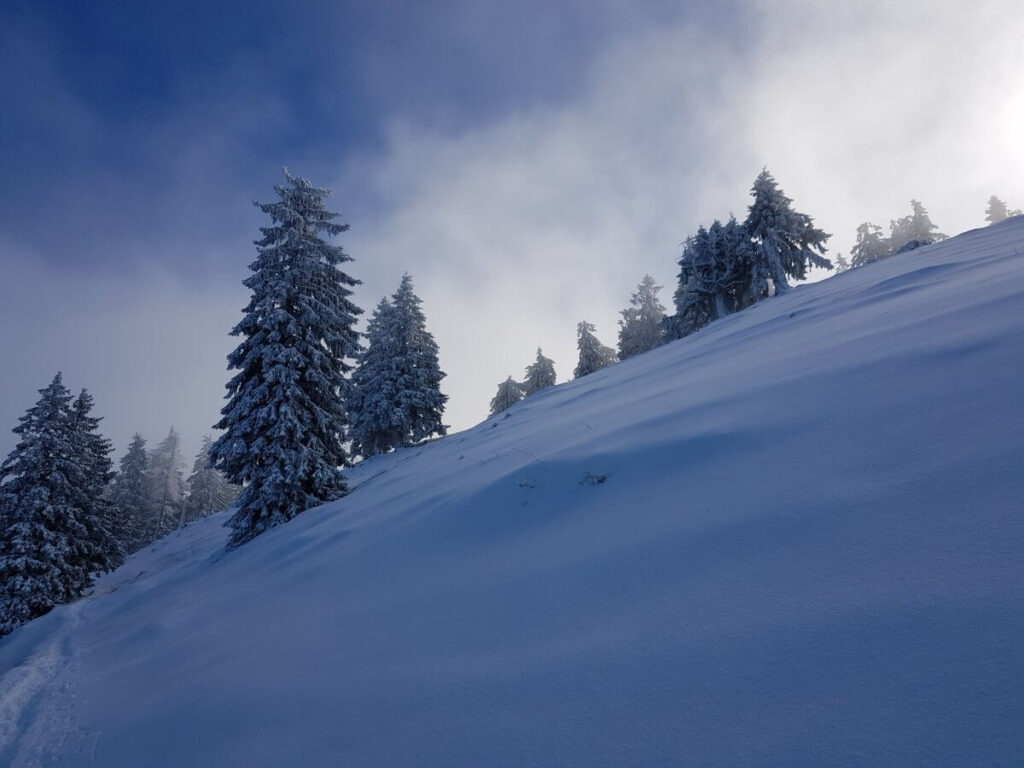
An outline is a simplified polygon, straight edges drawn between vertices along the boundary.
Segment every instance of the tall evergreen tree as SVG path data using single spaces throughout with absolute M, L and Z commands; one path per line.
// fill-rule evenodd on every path
M 645 274 L 636 291 L 630 298 L 630 306 L 620 311 L 622 318 L 619 322 L 618 345 L 618 356 L 621 361 L 647 351 L 662 343 L 665 333 L 663 322 L 665 315 L 665 309 L 658 299 L 657 294 L 663 286 L 658 286 L 650 275 Z
M 358 364 L 352 376 L 352 386 L 349 407 L 351 426 L 349 430 L 353 453 L 365 457 L 385 453 L 400 445 L 402 440 L 402 418 L 397 406 L 399 381 L 393 374 L 392 364 L 398 353 L 398 340 L 394 333 L 394 307 L 388 298 L 383 298 L 369 319 L 366 332 L 367 346 L 359 355 Z
M 150 510 L 147 539 L 154 542 L 184 524 L 185 483 L 183 475 L 184 462 L 181 451 L 179 435 L 172 425 L 167 436 L 150 455 L 147 481 L 150 503 Z
M 911 200 L 912 211 L 910 215 L 890 222 L 890 231 L 889 246 L 892 253 L 896 253 L 910 244 L 925 245 L 948 238 L 946 234 L 939 232 L 937 226 L 932 223 L 927 211 L 921 202 L 916 200 Z
M 80 506 L 87 483 L 76 454 L 81 447 L 71 408 L 72 397 L 58 372 L 49 386 L 39 391 L 40 399 L 20 420 L 14 431 L 19 437 L 19 442 L 0 467 L 0 636 L 21 624 L 46 613 L 56 605 L 77 598 L 92 582 L 92 572 L 97 564 L 88 512 Z
M 205 436 L 194 462 L 191 474 L 188 479 L 188 495 L 185 500 L 184 519 L 186 523 L 195 521 L 224 510 L 231 506 L 241 489 L 232 483 L 218 470 L 211 466 L 209 452 L 213 441 L 211 436 Z
M 149 543 L 151 513 L 148 480 L 148 456 L 146 450 L 146 442 L 141 434 L 135 433 L 126 453 L 120 460 L 118 473 L 114 481 L 110 497 L 116 509 L 117 522 L 115 530 L 123 552 L 130 555 Z
M 490 413 L 492 416 L 505 410 L 523 399 L 524 395 L 522 385 L 508 376 L 506 380 L 498 385 L 497 393 L 490 403 Z
M 414 294 L 411 277 L 406 273 L 391 300 L 382 300 L 368 325 L 367 336 L 368 346 L 360 356 L 359 364 L 353 376 L 352 422 L 351 435 L 354 452 L 366 457 L 411 444 L 435 434 L 444 435 L 448 429 L 441 420 L 447 396 L 440 392 L 440 381 L 445 375 L 439 367 L 437 344 L 427 329 L 421 300 Z
M 77 488 L 77 505 L 83 512 L 83 520 L 87 533 L 88 556 L 91 571 L 104 571 L 120 565 L 124 560 L 124 552 L 117 537 L 115 527 L 118 522 L 115 507 L 107 497 L 107 488 L 114 476 L 112 461 L 110 457 L 112 446 L 108 439 L 99 434 L 98 429 L 101 418 L 90 415 L 95 401 L 83 388 L 71 407 L 71 429 L 76 452 L 72 459 L 79 465 L 81 481 Z
M 888 257 L 892 252 L 890 241 L 881 234 L 881 227 L 868 222 L 864 222 L 856 228 L 856 242 L 851 251 L 850 267 L 858 267 Z
M 787 276 L 800 280 L 805 278 L 809 267 L 814 266 L 831 269 L 832 263 L 823 256 L 830 235 L 814 227 L 812 218 L 791 208 L 791 199 L 785 196 L 770 173 L 765 168 L 755 180 L 751 193 L 753 197 L 744 226 L 756 245 L 755 253 L 756 271 L 762 272 L 772 280 L 776 294 L 781 294 L 790 288 Z
M 330 192 L 285 172 L 286 184 L 274 186 L 279 200 L 257 205 L 272 221 L 261 229 L 257 259 L 249 266 L 253 274 L 243 282 L 253 292 L 244 317 L 231 333 L 245 338 L 228 357 L 230 367 L 239 371 L 228 384 L 228 402 L 216 427 L 226 431 L 211 447 L 212 462 L 233 482 L 244 486 L 232 522 L 231 546 L 236 546 L 320 503 L 341 497 L 347 490 L 340 468 L 350 463 L 345 447 L 348 418 L 345 405 L 351 390 L 346 374 L 360 349 L 355 324 L 360 310 L 350 301 L 351 287 L 359 283 L 337 266 L 351 260 L 341 247 L 329 244 L 322 236 L 335 236 L 347 230 L 325 206 Z
M 678 286 L 674 296 L 676 312 L 668 325 L 672 338 L 682 338 L 709 324 L 715 318 L 716 300 L 719 290 L 719 274 L 715 261 L 715 254 L 711 243 L 712 233 L 702 225 L 698 229 L 697 233 L 686 240 L 679 263 L 680 269 Z
M 577 343 L 579 354 L 578 363 L 574 371 L 574 378 L 579 379 L 613 363 L 618 360 L 615 351 L 601 343 L 594 334 L 595 326 L 589 322 L 581 321 L 577 327 Z
M 421 307 L 423 301 L 414 293 L 411 276 L 406 272 L 392 298 L 395 310 L 396 332 L 399 353 L 395 361 L 400 383 L 398 405 L 403 416 L 403 444 L 407 445 L 435 435 L 445 436 L 448 428 L 442 422 L 442 416 L 448 397 L 440 392 L 440 383 L 445 374 L 441 371 L 438 358 L 439 350 L 434 338 L 426 329 L 426 319 Z
M 526 367 L 525 376 L 522 386 L 524 398 L 532 395 L 541 390 L 556 385 L 556 375 L 553 360 L 544 356 L 540 347 L 538 347 L 537 354 L 535 361 Z

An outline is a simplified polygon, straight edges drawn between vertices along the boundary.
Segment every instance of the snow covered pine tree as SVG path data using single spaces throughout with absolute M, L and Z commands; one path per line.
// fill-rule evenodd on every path
M 118 473 L 114 481 L 112 492 L 112 500 L 117 510 L 114 530 L 124 554 L 130 554 L 149 544 L 147 525 L 150 519 L 150 505 L 148 487 L 148 459 L 145 440 L 141 434 L 135 433 L 127 451 L 120 461 Z
M 1011 217 L 1022 215 L 1022 210 L 1018 209 L 1009 209 L 1006 203 L 996 196 L 989 197 L 985 220 L 992 224 L 997 223 Z
M 352 367 L 345 361 L 360 352 L 355 324 L 359 309 L 348 299 L 357 281 L 340 270 L 337 265 L 351 260 L 341 247 L 328 244 L 321 235 L 339 235 L 349 227 L 334 222 L 338 215 L 327 210 L 325 200 L 331 193 L 285 171 L 285 184 L 274 185 L 279 201 L 256 205 L 271 218 L 271 224 L 261 228 L 257 259 L 249 266 L 253 274 L 243 282 L 253 293 L 243 318 L 231 333 L 245 338 L 228 357 L 230 367 L 239 371 L 228 383 L 228 401 L 215 428 L 226 430 L 211 447 L 211 460 L 233 482 L 244 486 L 238 500 L 229 547 L 238 546 L 315 505 L 341 497 L 347 490 L 340 468 L 350 463 L 345 447 L 348 418 L 345 406 L 351 385 L 345 375 Z
M 209 451 L 213 441 L 211 436 L 205 436 L 192 468 L 192 472 L 187 481 L 189 494 L 185 500 L 184 519 L 186 523 L 195 521 L 226 509 L 232 504 L 241 489 L 229 481 L 221 472 L 210 465 Z
M 556 375 L 553 360 L 544 356 L 540 347 L 538 347 L 537 356 L 534 362 L 526 367 L 524 380 L 522 384 L 523 396 L 527 397 L 541 390 L 556 385 Z
M 71 397 L 59 372 L 48 387 L 39 390 L 41 397 L 13 430 L 21 439 L 0 468 L 0 636 L 52 609 L 55 605 L 75 599 L 92 584 L 92 572 L 108 567 L 111 543 L 103 539 L 105 521 L 95 518 L 102 505 L 95 492 L 101 481 L 87 476 L 91 469 L 103 470 L 103 440 L 93 433 L 94 421 L 83 421 L 91 407 L 91 398 L 80 398 L 74 411 Z M 90 453 L 83 461 L 79 455 L 83 449 Z
M 985 220 L 991 224 L 1000 222 L 1008 218 L 1009 214 L 1006 203 L 993 194 L 989 199 L 987 204 Z
M 890 241 L 881 234 L 881 227 L 869 222 L 865 222 L 857 227 L 855 244 L 851 250 L 851 256 L 850 267 L 859 267 L 890 256 L 892 252 Z
M 183 518 L 185 494 L 185 483 L 183 473 L 184 464 L 180 447 L 180 436 L 172 425 L 166 438 L 158 445 L 149 458 L 149 469 L 147 475 L 147 484 L 150 503 L 150 512 L 147 527 L 147 537 L 149 541 L 156 541 L 183 525 Z
M 89 554 L 92 571 L 107 571 L 124 563 L 125 553 L 117 537 L 118 514 L 116 508 L 107 496 L 107 489 L 114 476 L 113 465 L 110 455 L 113 449 L 110 441 L 97 432 L 101 417 L 91 416 L 94 400 L 83 388 L 71 407 L 71 432 L 75 448 L 73 459 L 80 468 L 80 485 L 76 488 L 77 506 L 84 512 L 83 519 L 88 535 Z
M 665 334 L 663 322 L 665 315 L 665 309 L 656 296 L 661 289 L 650 275 L 645 274 L 636 291 L 630 298 L 630 306 L 620 312 L 622 318 L 619 322 L 620 328 L 618 336 L 618 356 L 621 361 L 647 351 L 661 344 Z
M 750 289 L 760 298 L 768 293 L 764 278 L 771 279 L 776 294 L 784 293 L 790 289 L 787 277 L 803 280 L 810 266 L 832 269 L 831 261 L 823 256 L 830 235 L 814 227 L 810 216 L 793 210 L 790 206 L 791 200 L 782 193 L 771 174 L 765 168 L 758 176 L 751 191 L 754 201 L 750 206 L 744 226 L 755 244 L 755 269 L 752 276 L 757 280 Z
M 349 432 L 353 453 L 365 457 L 385 453 L 401 443 L 400 417 L 395 406 L 398 383 L 391 374 L 391 362 L 397 355 L 397 341 L 391 333 L 394 308 L 387 297 L 381 300 L 368 321 L 366 333 L 367 345 L 359 355 L 357 366 L 352 375 L 352 386 L 348 410 L 351 421 Z
M 579 379 L 617 361 L 617 357 L 614 350 L 602 344 L 594 334 L 595 326 L 589 322 L 581 321 L 577 327 L 577 343 L 579 354 L 578 363 L 574 371 L 574 378 Z
M 440 381 L 445 375 L 439 368 L 437 343 L 427 329 L 420 298 L 414 294 L 411 277 L 406 273 L 391 300 L 382 299 L 370 321 L 366 333 L 368 345 L 360 356 L 359 364 L 353 375 L 353 396 L 350 409 L 352 422 L 350 433 L 354 452 L 365 457 L 383 453 L 398 447 L 411 445 L 434 434 L 445 435 L 448 428 L 441 422 L 447 396 L 440 392 Z
M 947 239 L 948 235 L 938 231 L 937 226 L 933 224 L 927 211 L 921 202 L 917 200 L 911 200 L 911 215 L 890 221 L 890 230 L 889 247 L 892 254 L 902 251 L 910 250 L 942 240 Z
M 509 375 L 506 380 L 498 385 L 498 389 L 496 394 L 490 403 L 490 415 L 492 416 L 505 410 L 521 400 L 522 400 L 524 395 L 522 385 Z
M 676 313 L 667 324 L 673 338 L 682 338 L 700 329 L 714 320 L 744 308 L 761 298 L 750 286 L 759 282 L 751 276 L 755 267 L 754 247 L 744 227 L 731 217 L 725 225 L 716 219 L 708 230 L 700 226 L 696 235 L 687 239 L 679 261 L 679 283 L 674 296 Z

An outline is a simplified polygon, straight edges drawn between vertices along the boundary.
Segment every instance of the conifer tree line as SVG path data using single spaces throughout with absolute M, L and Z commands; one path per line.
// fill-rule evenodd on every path
M 619 360 L 637 355 L 663 343 L 665 335 L 664 325 L 665 309 L 657 298 L 657 293 L 661 289 L 650 275 L 645 275 L 631 297 L 629 305 L 620 312 L 618 343 L 618 351 L 603 344 L 595 334 L 596 326 L 586 321 L 580 321 L 577 326 L 578 361 L 573 373 L 575 380 L 589 375 Z M 521 400 L 556 383 L 555 362 L 543 355 L 542 348 L 538 347 L 535 361 L 526 367 L 523 382 L 515 381 L 510 374 L 499 386 L 490 404 L 490 416 L 502 412 Z
M 267 216 L 245 284 L 251 298 L 232 334 L 241 339 L 227 359 L 232 372 L 215 440 L 207 437 L 186 478 L 179 434 L 173 429 L 151 452 L 137 433 L 114 471 L 110 442 L 100 434 L 92 397 L 84 389 L 75 398 L 57 375 L 15 427 L 19 443 L 0 467 L 0 634 L 83 594 L 97 574 L 117 566 L 126 556 L 188 523 L 234 505 L 229 548 L 238 546 L 311 507 L 344 496 L 348 489 L 342 471 L 355 461 L 446 434 L 439 351 L 409 273 L 403 275 L 394 293 L 379 302 L 362 334 L 356 328 L 361 311 L 351 298 L 360 281 L 343 271 L 352 258 L 330 239 L 348 230 L 326 206 L 330 192 L 286 171 L 272 202 L 255 204 Z M 790 280 L 804 280 L 811 268 L 834 268 L 825 254 L 830 235 L 815 226 L 811 217 L 795 209 L 766 168 L 755 179 L 745 219 L 715 220 L 684 240 L 671 316 L 657 297 L 662 287 L 645 274 L 620 315 L 616 349 L 601 343 L 591 322 L 578 322 L 576 380 L 698 330 L 712 322 L 790 288 Z M 891 221 L 887 237 L 876 224 L 862 223 L 849 261 L 837 259 L 838 268 L 855 267 L 944 238 L 920 202 L 913 200 L 910 215 Z M 489 404 L 492 416 L 557 383 L 554 363 L 539 346 L 521 381 L 506 377 Z M 1019 213 L 994 196 L 987 201 L 986 220 L 993 224 Z
M 937 226 L 932 222 L 924 205 L 919 200 L 910 200 L 911 213 L 901 218 L 890 220 L 888 236 L 884 235 L 882 227 L 867 221 L 857 227 L 855 245 L 851 248 L 849 260 L 839 256 L 836 261 L 837 272 L 861 266 L 946 239 L 947 235 L 939 231 Z M 1004 201 L 994 195 L 988 199 L 985 212 L 985 220 L 991 225 L 1023 213 L 1018 209 L 1010 209 Z
M 620 313 L 617 352 L 602 344 L 594 334 L 594 325 L 584 321 L 577 325 L 578 363 L 573 375 L 578 379 L 619 360 L 624 360 L 693 333 L 714 320 L 789 289 L 789 279 L 803 280 L 811 267 L 832 268 L 832 262 L 823 256 L 829 235 L 814 226 L 811 217 L 793 209 L 790 198 L 786 197 L 766 168 L 754 182 L 747 218 L 741 223 L 731 216 L 725 224 L 718 220 L 686 239 L 679 263 L 679 283 L 674 295 L 675 313 L 669 316 L 657 296 L 662 287 L 648 274 L 644 275 L 625 308 Z M 537 361 L 527 368 L 526 380 L 518 384 L 510 376 L 500 384 L 491 404 L 491 415 L 501 412 L 538 389 L 536 384 L 538 367 L 546 360 L 551 373 L 547 387 L 554 383 L 553 364 L 538 351 Z
M 19 441 L 0 467 L 0 636 L 59 605 L 80 597 L 93 583 L 94 576 L 119 566 L 125 557 L 184 524 L 229 507 L 237 491 L 219 472 L 208 467 L 208 439 L 196 460 L 195 470 L 187 482 L 181 477 L 179 439 L 174 429 L 155 451 L 147 453 L 144 439 L 136 433 L 116 472 L 113 467 L 111 442 L 99 433 L 101 418 L 93 415 L 94 400 L 85 388 L 74 398 L 59 372 L 14 429 Z
M 578 361 L 573 378 L 584 377 L 612 363 L 642 353 L 669 341 L 687 336 L 716 320 L 742 310 L 761 300 L 790 290 L 790 280 L 805 280 L 811 267 L 843 271 L 947 238 L 931 220 L 921 201 L 911 200 L 911 214 L 891 221 L 887 237 L 880 227 L 869 222 L 859 225 L 849 261 L 840 254 L 833 261 L 825 257 L 826 245 L 831 236 L 815 226 L 812 218 L 796 209 L 766 168 L 755 178 L 746 217 L 742 222 L 731 215 L 726 221 L 715 220 L 686 239 L 679 261 L 678 283 L 673 298 L 676 312 L 668 317 L 657 296 L 662 287 L 646 274 L 620 314 L 617 351 L 603 345 L 594 334 L 595 326 L 583 320 L 577 326 Z M 538 373 L 542 365 L 553 373 L 553 363 L 538 350 L 537 360 L 527 368 L 525 380 L 518 382 L 510 376 L 500 383 L 490 405 L 490 415 L 500 413 L 544 386 L 554 384 L 553 374 L 540 387 Z M 991 224 L 1022 213 L 1011 209 L 996 196 L 989 198 L 985 219 Z

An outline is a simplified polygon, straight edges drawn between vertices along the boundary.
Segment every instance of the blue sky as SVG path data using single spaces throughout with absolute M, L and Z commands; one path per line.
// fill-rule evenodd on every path
M 13 444 L 10 428 L 58 367 L 72 386 L 89 386 L 119 453 L 136 428 L 155 443 L 173 422 L 193 447 L 218 416 L 232 327 L 246 298 L 241 285 L 261 220 L 250 201 L 268 198 L 282 166 L 336 190 L 334 205 L 353 229 L 340 241 L 355 259 L 349 271 L 364 282 L 357 297 L 368 310 L 410 270 L 440 344 L 453 427 L 467 427 L 483 416 L 496 382 L 521 373 L 539 344 L 555 359 L 563 381 L 574 366 L 575 322 L 588 318 L 606 342 L 614 342 L 616 313 L 644 272 L 655 274 L 671 297 L 678 245 L 699 223 L 745 211 L 749 182 L 767 164 L 799 207 L 835 234 L 833 248 L 848 251 L 856 224 L 867 219 L 884 225 L 920 197 L 945 232 L 981 225 L 985 197 L 996 192 L 1019 208 L 1024 202 L 1019 126 L 1024 115 L 1019 85 L 1022 14 L 1014 1 L 953 2 L 940 14 L 927 2 L 826 4 L 795 0 L 718 3 L 643 2 L 225 3 L 8 3 L 0 5 L 0 168 L 0 266 L 8 277 L 1 287 L 0 450 Z
M 186 280 L 222 266 L 237 271 L 237 263 L 209 262 L 211 246 L 219 257 L 241 247 L 258 219 L 252 210 L 232 203 L 264 194 L 284 164 L 312 177 L 354 155 L 383 150 L 383 127 L 396 119 L 455 134 L 514 111 L 554 104 L 577 91 L 592 59 L 614 39 L 649 24 L 673 23 L 687 15 L 684 4 L 573 2 L 484 3 L 458 0 L 432 3 L 392 2 L 188 2 L 13 3 L 4 14 L 3 55 L 4 86 L 0 98 L 4 115 L 0 160 L 14 182 L 0 188 L 0 204 L 9 213 L 6 238 L 60 264 L 98 266 L 137 261 L 140 252 L 173 240 L 180 243 L 168 264 Z M 356 182 L 342 208 L 357 214 L 375 203 Z M 111 236 L 123 239 L 119 247 L 111 247 Z

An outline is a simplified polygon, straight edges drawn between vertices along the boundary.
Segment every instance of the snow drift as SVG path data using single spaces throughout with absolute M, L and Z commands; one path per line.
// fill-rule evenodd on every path
M 539 394 L 464 433 L 366 462 L 349 474 L 355 491 L 224 555 L 223 516 L 209 519 L 174 535 L 101 580 L 94 596 L 52 612 L 0 641 L 0 765 L 235 766 L 1021 765 L 1024 751 L 1024 216 L 765 300 L 688 338 Z

